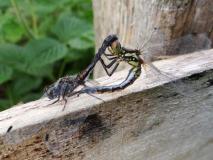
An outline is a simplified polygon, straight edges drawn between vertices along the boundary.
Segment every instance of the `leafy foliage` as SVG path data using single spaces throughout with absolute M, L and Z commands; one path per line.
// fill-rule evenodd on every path
M 94 51 L 94 38 L 92 22 L 93 17 L 92 12 L 91 0 L 26 0 L 9 0 L 11 1 L 0 0 L 0 110 L 3 110 L 13 105 L 35 99 L 41 97 L 44 86 L 53 82 L 60 77 L 67 74 L 74 74 L 87 66 L 91 59 Z M 81 60 L 81 64 L 77 63 Z
M 0 64 L 0 83 L 2 83 L 9 80 L 10 79 L 11 79 L 13 71 L 12 68 L 6 65 L 2 64 Z

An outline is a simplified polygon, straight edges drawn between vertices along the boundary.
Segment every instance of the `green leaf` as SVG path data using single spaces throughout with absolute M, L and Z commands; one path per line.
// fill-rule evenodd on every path
M 76 50 L 72 49 L 74 50 L 71 50 L 68 54 L 67 53 L 66 60 L 71 62 L 75 62 L 83 58 L 84 56 L 80 51 Z
M 0 46 L 0 64 L 5 64 L 13 68 L 23 70 L 25 66 L 25 57 L 23 53 L 23 49 L 20 47 L 15 45 L 9 44 L 3 44 L 1 45 Z
M 7 65 L 14 69 L 31 75 L 40 76 L 51 76 L 52 74 L 52 66 L 48 64 L 49 65 L 41 65 L 43 64 L 36 59 L 39 59 L 39 53 L 37 58 L 36 56 L 38 55 L 31 54 L 31 52 L 26 50 L 31 50 L 28 48 L 29 49 L 24 49 L 18 46 L 10 44 L 2 44 L 4 45 L 0 45 L 0 63 L 3 64 Z M 37 63 L 39 64 L 33 65 L 33 62 L 35 63 L 39 62 Z M 30 49 L 33 50 L 33 48 Z M 58 58 L 57 56 L 56 59 Z M 41 56 L 40 58 L 42 58 Z M 53 55 L 54 57 L 54 54 Z
M 95 42 L 94 33 L 93 29 L 91 29 L 89 30 L 82 35 L 82 37 L 93 43 L 93 44 L 95 48 L 94 40 Z
M 38 88 L 41 84 L 42 80 L 43 79 L 34 77 L 26 76 L 24 77 L 22 76 L 20 77 L 14 81 L 15 82 L 11 85 L 13 86 L 12 88 L 13 94 L 19 96 L 24 94 L 32 90 Z
M 58 60 L 61 59 L 66 56 L 67 52 L 67 48 L 63 45 L 61 44 L 57 41 L 52 39 L 46 38 L 45 39 L 33 40 L 28 43 L 25 49 L 25 53 L 27 61 L 28 64 L 26 65 L 30 68 L 39 68 L 47 65 L 53 63 Z
M 0 111 L 2 111 L 10 107 L 10 105 L 11 105 L 9 100 L 7 99 L 0 99 Z
M 86 49 L 91 48 L 94 46 L 94 43 L 87 39 L 82 37 L 78 38 L 72 39 L 69 41 L 69 46 L 72 48 L 82 50 Z
M 0 64 L 0 84 L 1 84 L 9 80 L 10 79 L 11 79 L 13 72 L 12 68 L 6 65 L 2 64 Z
M 77 17 L 73 17 L 72 15 L 66 15 L 59 18 L 59 19 L 53 28 L 52 31 L 61 41 L 67 42 L 71 39 L 79 37 L 83 34 L 88 30 L 91 29 L 91 24 L 90 24 L 84 20 Z
M 43 15 L 52 13 L 53 12 L 59 8 L 63 8 L 64 10 L 64 6 L 68 3 L 70 3 L 73 1 L 69 0 L 44 0 L 46 1 L 42 0 L 36 0 L 34 4 L 36 7 L 36 11 L 38 14 L 43 16 Z
M 39 34 L 42 36 L 47 36 L 49 32 L 50 28 L 50 26 L 53 26 L 55 22 L 55 21 L 54 17 L 51 17 L 47 18 L 42 19 L 42 22 L 41 20 L 39 27 L 38 25 Z
M 40 15 L 45 15 L 49 14 L 53 12 L 57 9 L 57 6 L 53 4 L 50 2 L 48 4 L 44 3 L 39 3 L 41 4 L 37 3 L 36 7 L 36 11 L 38 14 L 38 15 L 42 16 Z M 45 2 L 44 0 L 43 2 Z
M 10 1 L 4 0 L 0 0 L 0 8 L 9 7 L 11 5 Z
M 43 93 L 28 93 L 30 94 L 26 94 L 23 98 L 22 96 L 22 101 L 27 102 L 37 99 L 41 98 L 42 94 Z
M 23 28 L 24 27 L 22 27 L 15 21 L 13 20 L 15 19 L 11 19 L 11 20 L 4 24 L 3 27 L 4 28 L 2 32 L 3 32 L 4 36 L 4 38 L 8 41 L 12 42 L 16 42 L 20 40 L 24 34 L 25 32 Z
M 53 68 L 52 65 L 46 65 L 44 66 L 37 67 L 31 66 L 29 66 L 25 68 L 24 72 L 25 72 L 31 75 L 41 77 L 52 77 L 53 75 L 52 76 L 53 72 Z

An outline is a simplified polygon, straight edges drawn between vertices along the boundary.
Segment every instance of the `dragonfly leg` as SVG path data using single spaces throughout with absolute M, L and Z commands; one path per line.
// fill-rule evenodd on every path
M 117 36 L 115 35 L 110 35 L 106 37 L 103 42 L 102 45 L 98 50 L 98 51 L 95 56 L 91 63 L 87 68 L 77 75 L 76 79 L 79 83 L 80 81 L 80 84 L 84 83 L 85 80 L 90 74 L 93 70 L 96 64 L 100 59 L 103 54 L 105 54 L 106 49 L 115 41 L 118 40 Z M 112 55 L 108 55 L 106 56 L 110 56 Z
M 107 48 L 108 50 L 111 54 L 107 54 L 109 55 L 113 55 L 114 53 L 111 46 Z
M 115 71 L 119 65 L 119 63 L 117 63 L 114 67 L 111 72 L 108 73 L 109 76 L 111 76 Z
M 107 68 L 111 68 L 111 66 L 113 66 L 117 61 L 117 59 L 112 60 L 109 64 L 106 65 L 103 59 L 101 57 L 100 62 L 102 63 L 103 67 Z
M 108 56 L 106 57 L 111 57 L 115 55 L 111 54 L 104 53 L 103 55 Z M 108 48 L 109 52 L 113 52 L 109 49 Z
M 67 103 L 66 94 L 67 96 L 69 88 L 66 84 L 66 86 L 63 93 L 62 94 L 62 100 L 64 101 L 64 105 L 62 110 L 63 112 L 65 108 Z
M 112 60 L 118 56 L 114 56 L 113 54 L 108 54 L 104 53 L 103 55 L 109 60 Z
M 140 54 L 140 50 L 136 49 L 133 49 L 122 47 L 122 50 L 126 52 L 124 53 L 132 53 L 135 54 L 133 53 Z
M 118 57 L 115 57 L 117 56 L 111 57 L 104 56 L 109 60 L 113 60 Z
M 110 64 L 107 65 L 104 62 L 101 58 L 100 61 L 106 73 L 107 73 L 108 76 L 111 76 L 115 71 L 119 65 L 119 64 L 116 59 L 112 61 Z M 114 66 L 114 68 L 112 69 L 112 71 L 109 71 L 107 69 L 113 66 L 113 64 L 115 64 L 116 63 L 116 65 Z M 116 62 L 117 62 L 117 63 Z
M 104 100 L 90 93 L 86 93 L 89 95 L 101 101 L 106 102 Z
M 60 100 L 60 96 L 58 96 L 58 98 L 52 103 L 50 104 L 55 104 L 56 103 Z
M 62 111 L 64 111 L 67 103 L 67 99 L 65 98 L 63 98 L 64 102 L 64 105 Z

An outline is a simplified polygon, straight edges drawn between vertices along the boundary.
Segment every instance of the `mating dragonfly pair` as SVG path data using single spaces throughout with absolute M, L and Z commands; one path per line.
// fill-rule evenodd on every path
M 106 37 L 94 58 L 91 64 L 84 70 L 76 76 L 68 76 L 60 78 L 57 82 L 51 85 L 45 89 L 45 95 L 50 99 L 58 99 L 54 103 L 61 99 L 65 101 L 65 107 L 67 100 L 66 98 L 77 94 L 77 95 L 81 94 L 86 93 L 90 95 L 94 93 L 102 93 L 111 91 L 111 92 L 123 89 L 130 85 L 140 76 L 141 72 L 141 65 L 145 64 L 144 60 L 141 57 L 141 51 L 138 49 L 129 49 L 122 46 L 121 45 L 116 35 L 110 35 Z M 89 75 L 93 70 L 95 66 L 98 61 L 100 61 L 102 65 L 108 76 L 111 76 L 115 71 L 121 62 L 125 62 L 129 64 L 131 68 L 125 80 L 121 83 L 117 85 L 103 86 L 98 86 L 90 87 L 85 84 Z M 109 64 L 106 64 L 102 57 L 104 56 L 109 60 Z M 75 91 L 76 88 L 81 85 L 84 86 L 81 90 Z M 110 54 L 105 53 L 107 48 Z
M 182 54 L 191 52 L 195 50 L 205 49 L 210 48 L 211 42 L 206 34 L 197 34 L 199 35 L 190 34 L 174 40 L 170 40 L 167 42 L 165 35 L 160 32 L 156 27 L 148 36 L 142 36 L 146 38 L 140 49 L 131 49 L 123 47 L 119 41 L 117 35 L 110 35 L 105 38 L 102 45 L 99 49 L 92 62 L 88 67 L 76 76 L 68 76 L 60 78 L 57 82 L 51 85 L 45 89 L 45 95 L 50 99 L 57 99 L 54 103 L 60 100 L 61 97 L 65 102 L 65 106 L 67 101 L 66 98 L 75 95 L 86 93 L 90 95 L 97 93 L 111 92 L 123 89 L 130 85 L 141 75 L 142 65 L 145 67 L 147 65 L 149 66 L 160 75 L 167 79 L 173 80 L 177 78 L 166 73 L 161 71 L 152 64 L 150 58 L 162 57 L 168 57 L 162 55 L 166 55 L 170 52 L 173 52 L 177 54 Z M 121 83 L 117 85 L 88 87 L 85 83 L 86 83 L 88 77 L 93 70 L 97 62 L 100 61 L 104 69 L 108 76 L 111 76 L 115 71 L 121 62 L 125 62 L 131 66 L 131 68 L 125 80 Z M 106 64 L 102 57 L 103 55 L 109 60 L 109 64 Z M 74 91 L 78 86 L 84 86 L 80 91 Z M 109 54 L 106 53 L 107 48 L 109 50 Z M 155 55 L 152 57 L 149 55 Z M 151 46 L 148 45 L 151 44 Z

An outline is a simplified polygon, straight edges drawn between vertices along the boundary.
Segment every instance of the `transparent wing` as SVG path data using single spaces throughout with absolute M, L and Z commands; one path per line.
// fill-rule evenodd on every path
M 140 46 L 140 50 L 142 51 L 142 55 L 145 61 L 150 61 L 158 59 L 161 59 L 161 57 L 167 57 L 176 55 L 189 53 L 206 49 L 210 49 L 212 44 L 210 39 L 208 37 L 207 33 L 201 33 L 197 34 L 193 33 L 185 35 L 175 39 L 170 39 L 166 38 L 165 34 L 159 30 L 153 30 L 150 34 L 141 38 L 143 42 Z
M 186 86 L 178 84 L 178 88 L 176 83 L 181 83 L 181 81 L 175 81 L 179 78 L 162 70 L 160 70 L 155 66 L 153 65 L 152 61 L 155 60 L 168 58 L 173 57 L 178 54 L 184 54 L 200 50 L 207 49 L 211 48 L 211 41 L 205 33 L 197 34 L 189 34 L 176 39 L 170 40 L 166 39 L 164 34 L 158 30 L 157 31 L 153 31 L 149 36 L 146 36 L 146 40 L 144 40 L 144 42 L 141 46 L 140 51 L 141 49 L 141 58 L 142 58 L 144 62 L 143 67 L 146 72 L 148 66 L 149 69 L 149 75 L 153 75 L 159 79 L 167 81 L 174 81 L 170 84 L 173 86 L 169 89 L 174 89 L 180 93 L 180 94 L 185 95 L 184 91 L 185 90 L 179 87 L 181 86 Z

